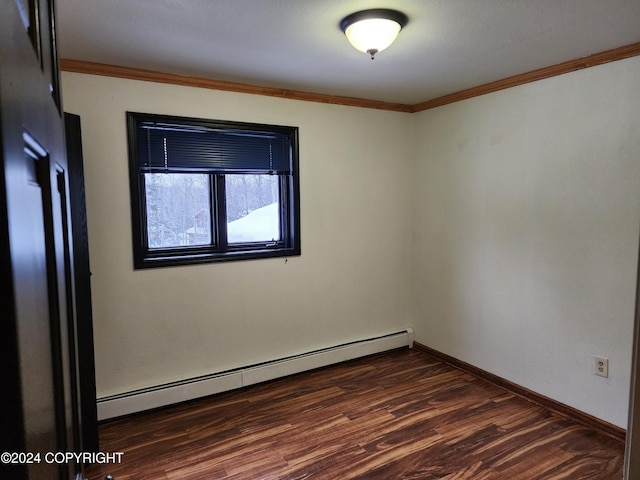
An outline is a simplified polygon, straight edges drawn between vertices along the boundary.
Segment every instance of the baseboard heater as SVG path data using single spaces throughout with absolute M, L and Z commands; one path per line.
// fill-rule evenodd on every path
M 165 384 L 97 399 L 98 420 L 105 420 L 186 401 L 251 385 L 370 355 L 404 347 L 412 348 L 414 340 L 414 329 L 408 328 L 402 331 L 352 342 L 236 369 Z

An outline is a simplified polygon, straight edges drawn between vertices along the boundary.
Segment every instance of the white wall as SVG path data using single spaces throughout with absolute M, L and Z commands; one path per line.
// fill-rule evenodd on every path
M 408 209 L 411 154 L 411 116 L 405 114 L 289 100 L 70 73 L 62 73 L 65 111 L 81 115 L 90 245 L 98 397 L 240 367 L 399 330 L 409 325 L 409 290 Z M 258 260 L 133 271 L 125 116 L 126 110 L 227 120 L 299 126 L 300 146 L 302 257 Z
M 417 114 L 413 195 L 413 296 L 415 340 L 621 427 L 626 427 L 631 357 L 640 210 L 640 57 L 635 57 L 494 93 Z M 592 375 L 591 360 L 594 355 L 609 357 L 609 379 Z
M 640 211 L 640 56 L 525 85 L 416 114 L 395 113 L 67 73 L 62 75 L 65 109 L 82 117 L 91 259 L 98 390 L 99 397 L 265 361 L 414 326 L 417 341 L 617 425 L 626 427 Z M 300 126 L 302 257 L 275 259 L 133 271 L 132 264 L 125 121 L 125 110 Z M 595 354 L 610 358 L 610 376 L 606 379 L 592 375 L 591 360 Z

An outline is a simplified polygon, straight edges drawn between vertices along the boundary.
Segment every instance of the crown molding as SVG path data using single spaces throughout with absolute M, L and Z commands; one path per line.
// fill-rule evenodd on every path
M 297 100 L 385 110 L 403 112 L 412 112 L 412 105 L 341 96 L 337 96 L 261 86 L 167 73 L 149 70 L 68 59 L 61 59 L 60 68 L 64 71 L 145 81 L 209 89 L 276 97 Z
M 639 42 L 565 62 L 509 77 L 493 82 L 474 87 L 413 105 L 412 113 L 418 112 L 468 99 L 509 88 L 564 74 L 591 67 L 640 55 L 640 42 Z
M 70 59 L 61 59 L 60 68 L 64 71 L 169 84 L 283 98 L 304 101 L 410 113 L 415 113 L 528 83 L 615 61 L 640 55 L 640 42 L 605 51 L 499 80 L 419 103 L 414 105 L 380 101 L 351 97 L 331 95 L 268 87 L 167 73 L 149 70 L 111 65 Z

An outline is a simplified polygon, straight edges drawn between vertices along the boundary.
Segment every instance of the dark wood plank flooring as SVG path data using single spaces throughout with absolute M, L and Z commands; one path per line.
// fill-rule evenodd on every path
M 102 452 L 124 452 L 121 464 L 91 465 L 86 473 L 90 480 L 101 480 L 108 473 L 116 480 L 303 479 L 396 479 L 447 480 L 622 479 L 624 443 L 548 411 L 487 382 L 453 368 L 424 353 L 406 349 L 354 361 L 187 403 L 108 422 L 100 426 L 100 446 Z

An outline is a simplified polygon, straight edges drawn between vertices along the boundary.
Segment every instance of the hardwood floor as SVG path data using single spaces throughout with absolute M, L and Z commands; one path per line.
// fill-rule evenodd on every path
M 447 480 L 622 479 L 624 443 L 548 411 L 487 382 L 444 364 L 427 354 L 406 349 L 358 360 L 183 404 L 108 422 L 100 426 L 100 446 L 102 452 L 124 452 L 121 464 L 92 465 L 85 474 L 91 480 L 101 480 L 108 473 L 116 480 L 303 479 L 396 479 Z

